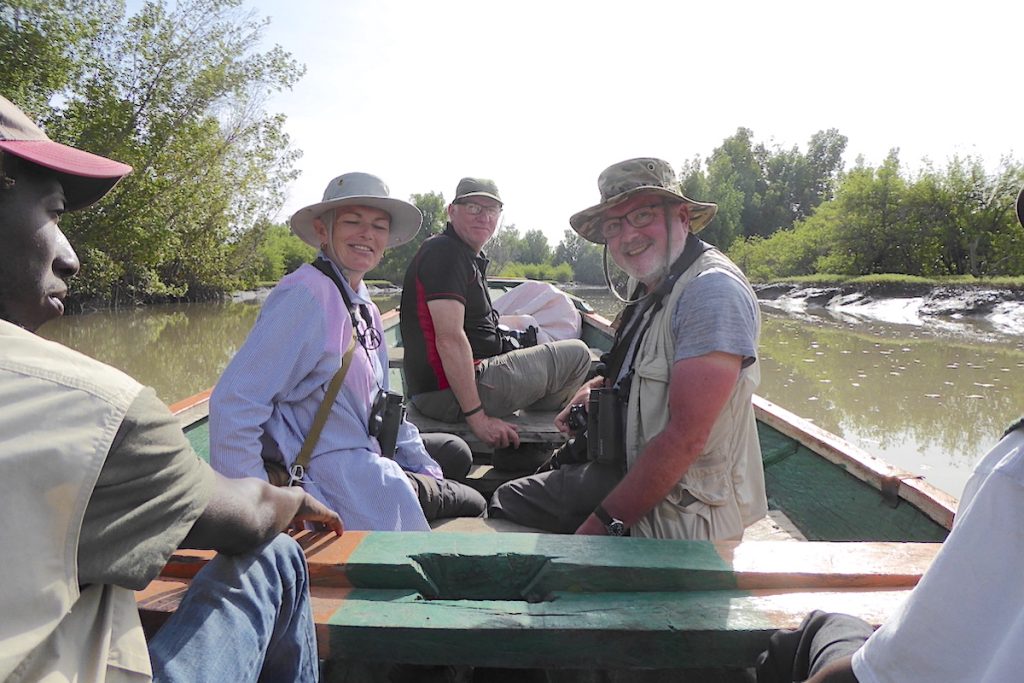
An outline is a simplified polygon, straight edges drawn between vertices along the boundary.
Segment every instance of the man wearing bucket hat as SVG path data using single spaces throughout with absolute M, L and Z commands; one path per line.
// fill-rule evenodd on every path
M 493 180 L 467 177 L 458 182 L 455 197 L 447 209 L 449 221 L 443 233 L 425 240 L 407 269 L 404 279 L 401 322 L 405 354 L 406 379 L 413 402 L 422 414 L 450 423 L 464 419 L 480 440 L 499 449 L 520 444 L 516 429 L 503 419 L 519 409 L 560 410 L 584 381 L 591 365 L 588 346 L 578 339 L 561 340 L 513 350 L 508 349 L 499 330 L 499 316 L 493 308 L 486 283 L 488 260 L 482 249 L 495 232 L 503 204 Z
M 853 616 L 816 611 L 809 614 L 798 629 L 778 631 L 771 637 L 768 650 L 761 655 L 757 673 L 758 683 L 789 683 L 796 680 L 814 683 L 920 683 L 938 681 L 971 681 L 977 683 L 999 683 L 1020 680 L 1024 665 L 1024 586 L 1020 579 L 1024 549 L 1021 521 L 1024 516 L 1024 417 L 1008 428 L 999 442 L 977 462 L 964 490 L 950 535 L 913 591 L 878 630 Z M 1024 226 L 1024 188 L 1015 199 L 1018 221 Z
M 284 277 L 270 293 L 252 331 L 219 380 L 210 401 L 211 462 L 216 470 L 231 477 L 266 477 L 264 460 L 292 469 L 304 447 L 311 454 L 300 482 L 305 489 L 339 514 L 349 530 L 429 530 L 428 521 L 439 517 L 478 516 L 485 510 L 481 494 L 452 479 L 467 475 L 473 456 L 464 441 L 448 434 L 421 434 L 404 418 L 399 395 L 389 392 L 388 357 L 380 314 L 363 281 L 364 275 L 378 265 L 386 248 L 409 242 L 420 228 L 421 212 L 411 203 L 390 197 L 388 186 L 374 175 L 354 171 L 331 179 L 321 201 L 297 211 L 290 221 L 293 232 L 320 252 L 317 260 Z M 335 399 L 325 398 L 326 389 L 338 377 L 342 383 Z M 325 422 L 316 423 L 322 402 L 329 401 Z
M 604 374 L 587 383 L 573 399 L 573 404 L 597 405 L 600 417 L 587 430 L 588 449 L 562 449 L 557 469 L 506 483 L 495 492 L 489 512 L 526 525 L 564 533 L 611 534 L 665 538 L 738 539 L 746 526 L 763 517 L 767 509 L 761 458 L 751 398 L 758 383 L 757 344 L 760 320 L 756 297 L 745 277 L 729 259 L 694 235 L 714 217 L 717 206 L 684 197 L 669 164 L 656 158 L 626 160 L 607 168 L 598 179 L 602 202 L 571 217 L 570 224 L 585 239 L 604 245 L 617 265 L 629 275 L 633 291 L 620 320 L 611 351 L 604 358 Z M 555 422 L 568 432 L 566 408 Z
M 0 511 L 8 521 L 0 531 L 0 644 L 0 680 L 148 680 L 153 675 L 165 681 L 234 680 L 316 680 L 318 667 L 305 561 L 299 545 L 280 532 L 292 521 L 324 521 L 341 534 L 339 517 L 300 489 L 278 489 L 256 480 L 230 480 L 214 473 L 193 451 L 175 419 L 152 391 L 115 369 L 32 333 L 46 321 L 62 314 L 68 281 L 79 269 L 79 259 L 57 224 L 63 211 L 83 209 L 100 200 L 131 168 L 124 164 L 54 142 L 11 102 L 0 96 L 0 483 Z M 147 586 L 178 547 L 216 549 L 220 554 L 195 576 L 178 610 L 146 644 L 133 591 Z M 237 662 L 260 662 L 241 679 Z

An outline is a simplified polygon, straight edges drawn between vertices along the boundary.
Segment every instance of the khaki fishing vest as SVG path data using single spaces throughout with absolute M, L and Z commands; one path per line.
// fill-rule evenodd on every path
M 0 681 L 145 681 L 152 678 L 149 657 L 132 590 L 110 585 L 79 586 L 77 570 L 78 540 L 86 508 L 112 442 L 126 412 L 143 387 L 125 374 L 71 350 L 0 320 L 0 510 L 4 522 L 0 527 Z
M 722 540 L 739 538 L 746 526 L 764 517 L 767 507 L 761 454 L 751 396 L 760 382 L 760 363 L 755 362 L 742 370 L 731 395 L 711 430 L 705 449 L 666 498 L 630 528 L 632 535 L 643 537 Z M 641 342 L 634 365 L 635 374 L 626 410 L 626 446 L 627 468 L 631 467 L 648 442 L 666 427 L 669 416 L 669 382 L 675 351 L 671 319 L 679 297 L 698 275 L 712 269 L 723 271 L 744 285 L 756 307 L 756 296 L 739 268 L 718 251 L 713 249 L 704 252 L 679 278 L 660 309 L 653 314 L 650 327 Z

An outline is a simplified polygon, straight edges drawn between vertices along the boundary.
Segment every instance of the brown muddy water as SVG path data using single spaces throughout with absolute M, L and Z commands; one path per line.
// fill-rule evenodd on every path
M 993 333 L 987 326 L 961 322 L 952 332 L 891 323 L 862 321 L 763 308 L 761 395 L 903 469 L 922 476 L 940 488 L 958 497 L 974 464 L 999 437 L 1003 429 L 1020 415 L 1024 402 L 1024 383 L 1014 381 L 1024 365 L 1024 336 Z M 156 389 L 159 396 L 170 403 L 211 387 L 255 322 L 261 304 L 254 301 L 153 306 L 119 311 L 101 311 L 59 319 L 44 326 L 40 333 L 119 368 Z M 602 288 L 576 291 L 610 319 L 619 306 Z M 383 311 L 397 304 L 397 296 L 380 296 L 377 303 Z

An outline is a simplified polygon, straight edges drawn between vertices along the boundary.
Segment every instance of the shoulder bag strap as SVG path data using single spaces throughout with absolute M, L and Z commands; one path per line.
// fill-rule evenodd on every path
M 334 376 L 329 384 L 322 402 L 319 407 L 310 430 L 294 463 L 289 469 L 289 480 L 287 485 L 291 486 L 302 482 L 312 454 L 327 420 L 334 402 L 343 383 L 351 362 L 356 344 L 355 330 L 353 325 L 353 334 L 348 348 L 343 357 L 341 366 Z

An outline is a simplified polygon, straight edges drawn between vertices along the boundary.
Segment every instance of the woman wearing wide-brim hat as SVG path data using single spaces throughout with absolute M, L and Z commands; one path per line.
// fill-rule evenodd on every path
M 387 353 L 379 309 L 372 301 L 362 278 L 379 264 L 386 248 L 411 241 L 421 226 L 422 215 L 412 203 L 391 197 L 387 185 L 378 177 L 365 173 L 347 173 L 331 180 L 321 201 L 297 211 L 291 219 L 292 232 L 319 251 L 317 260 L 284 277 L 269 295 L 253 330 L 220 379 L 211 398 L 210 424 L 211 464 L 228 477 L 265 476 L 264 459 L 291 467 L 313 429 L 318 411 L 348 352 L 350 360 L 301 478 L 301 486 L 338 513 L 349 530 L 428 530 L 428 520 L 438 517 L 477 516 L 484 510 L 484 499 L 475 491 L 450 479 L 466 475 L 473 459 L 468 446 L 456 436 L 419 434 L 416 427 L 400 416 L 393 454 L 388 454 L 384 408 L 389 389 Z

